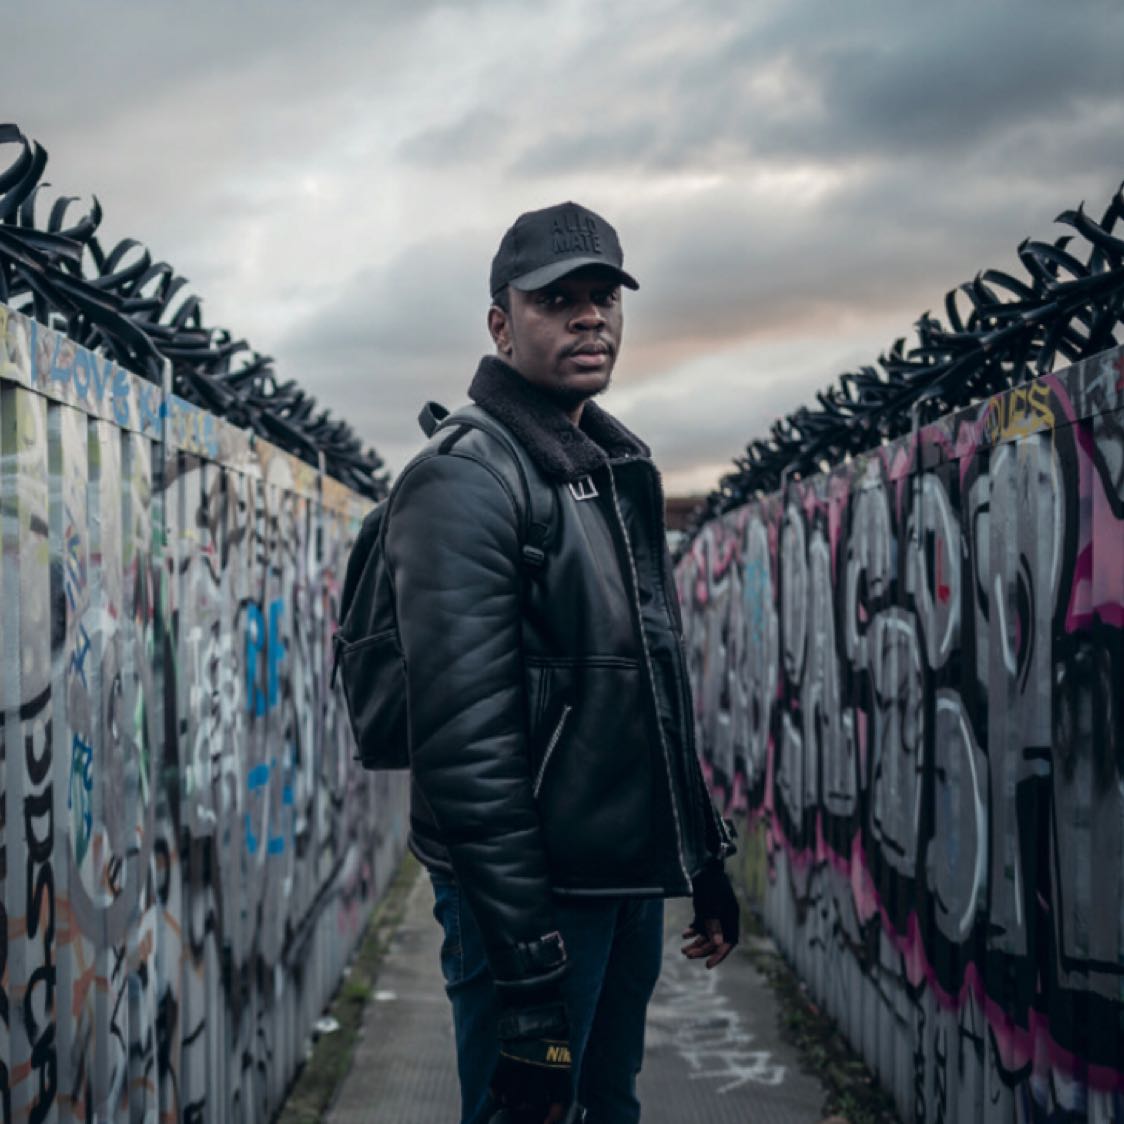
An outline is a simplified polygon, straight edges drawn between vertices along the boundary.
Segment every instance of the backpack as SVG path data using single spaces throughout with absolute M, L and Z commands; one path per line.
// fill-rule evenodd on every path
M 395 489 L 366 516 L 349 556 L 339 605 L 339 625 L 333 637 L 334 654 L 331 687 L 339 674 L 357 750 L 354 758 L 366 769 L 400 769 L 409 767 L 409 741 L 405 660 L 398 632 L 394 594 L 385 557 L 386 516 L 395 493 Z M 525 453 L 501 422 L 474 405 L 451 413 L 436 403 L 428 403 L 419 414 L 419 423 L 429 438 L 439 429 L 466 426 L 486 431 L 505 447 L 515 465 L 525 496 L 521 533 L 523 565 L 530 570 L 540 569 L 546 561 L 545 545 L 549 531 L 553 494 L 528 465 Z

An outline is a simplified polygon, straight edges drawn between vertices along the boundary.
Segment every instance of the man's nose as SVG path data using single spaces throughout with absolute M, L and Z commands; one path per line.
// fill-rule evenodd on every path
M 574 330 L 584 331 L 595 330 L 604 325 L 605 319 L 601 308 L 591 299 L 577 304 L 571 318 L 571 325 Z

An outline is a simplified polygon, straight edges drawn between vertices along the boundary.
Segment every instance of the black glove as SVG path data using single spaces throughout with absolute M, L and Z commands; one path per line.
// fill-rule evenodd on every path
M 506 1120 L 513 1124 L 542 1124 L 553 1104 L 568 1108 L 572 1101 L 571 1058 L 569 1043 L 569 1029 L 564 1005 L 558 997 L 540 998 L 532 1005 L 510 1005 L 501 1010 L 498 1023 L 500 1056 L 491 1081 L 491 1092 L 497 1106 L 506 1111 Z
M 708 956 L 708 967 L 714 967 L 738 943 L 740 932 L 740 912 L 738 902 L 721 862 L 712 861 L 692 881 L 693 921 L 683 936 L 696 938 L 682 950 L 691 959 Z

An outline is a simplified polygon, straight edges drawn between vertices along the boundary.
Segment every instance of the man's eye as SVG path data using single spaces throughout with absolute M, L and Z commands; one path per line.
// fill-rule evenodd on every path
M 564 304 L 566 299 L 563 293 L 557 292 L 546 292 L 539 295 L 537 299 L 537 303 L 546 306 L 554 308 L 560 307 Z
M 599 293 L 593 295 L 594 302 L 600 305 L 610 305 L 619 301 L 619 289 L 615 289 Z

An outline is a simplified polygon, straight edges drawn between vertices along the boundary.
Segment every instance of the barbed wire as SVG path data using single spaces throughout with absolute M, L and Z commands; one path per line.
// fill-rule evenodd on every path
M 387 474 L 376 451 L 363 445 L 346 422 L 332 419 L 294 380 L 278 381 L 272 358 L 256 351 L 225 329 L 204 325 L 200 298 L 185 291 L 188 282 L 134 239 L 123 239 L 107 254 L 96 236 L 103 215 L 95 196 L 88 211 L 67 225 L 76 197 L 59 196 L 50 207 L 44 227 L 38 226 L 36 213 L 48 157 L 45 150 L 13 124 L 0 124 L 0 145 L 17 145 L 17 156 L 0 172 L 0 300 L 90 349 L 107 355 L 133 372 L 160 385 L 165 358 L 171 362 L 173 393 L 237 425 L 248 429 L 316 467 L 322 463 L 327 473 L 362 495 L 378 501 L 387 493 Z
M 920 424 L 1056 369 L 1094 355 L 1119 343 L 1124 315 L 1124 240 L 1112 233 L 1117 223 L 1124 221 L 1124 183 L 1096 222 L 1080 207 L 1062 212 L 1055 221 L 1072 228 L 1089 246 L 1084 261 L 1077 254 L 1072 233 L 1050 242 L 1023 240 L 1017 254 L 1027 276 L 1024 280 L 992 268 L 947 293 L 943 302 L 947 324 L 926 311 L 916 323 L 913 347 L 900 337 L 874 364 L 841 374 L 834 385 L 815 394 L 817 406 L 803 406 L 773 424 L 767 437 L 750 440 L 734 468 L 693 512 L 676 552 L 680 558 L 708 520 L 780 487 L 786 474 L 791 478 L 822 472 L 850 457 L 910 432 L 915 416 Z

